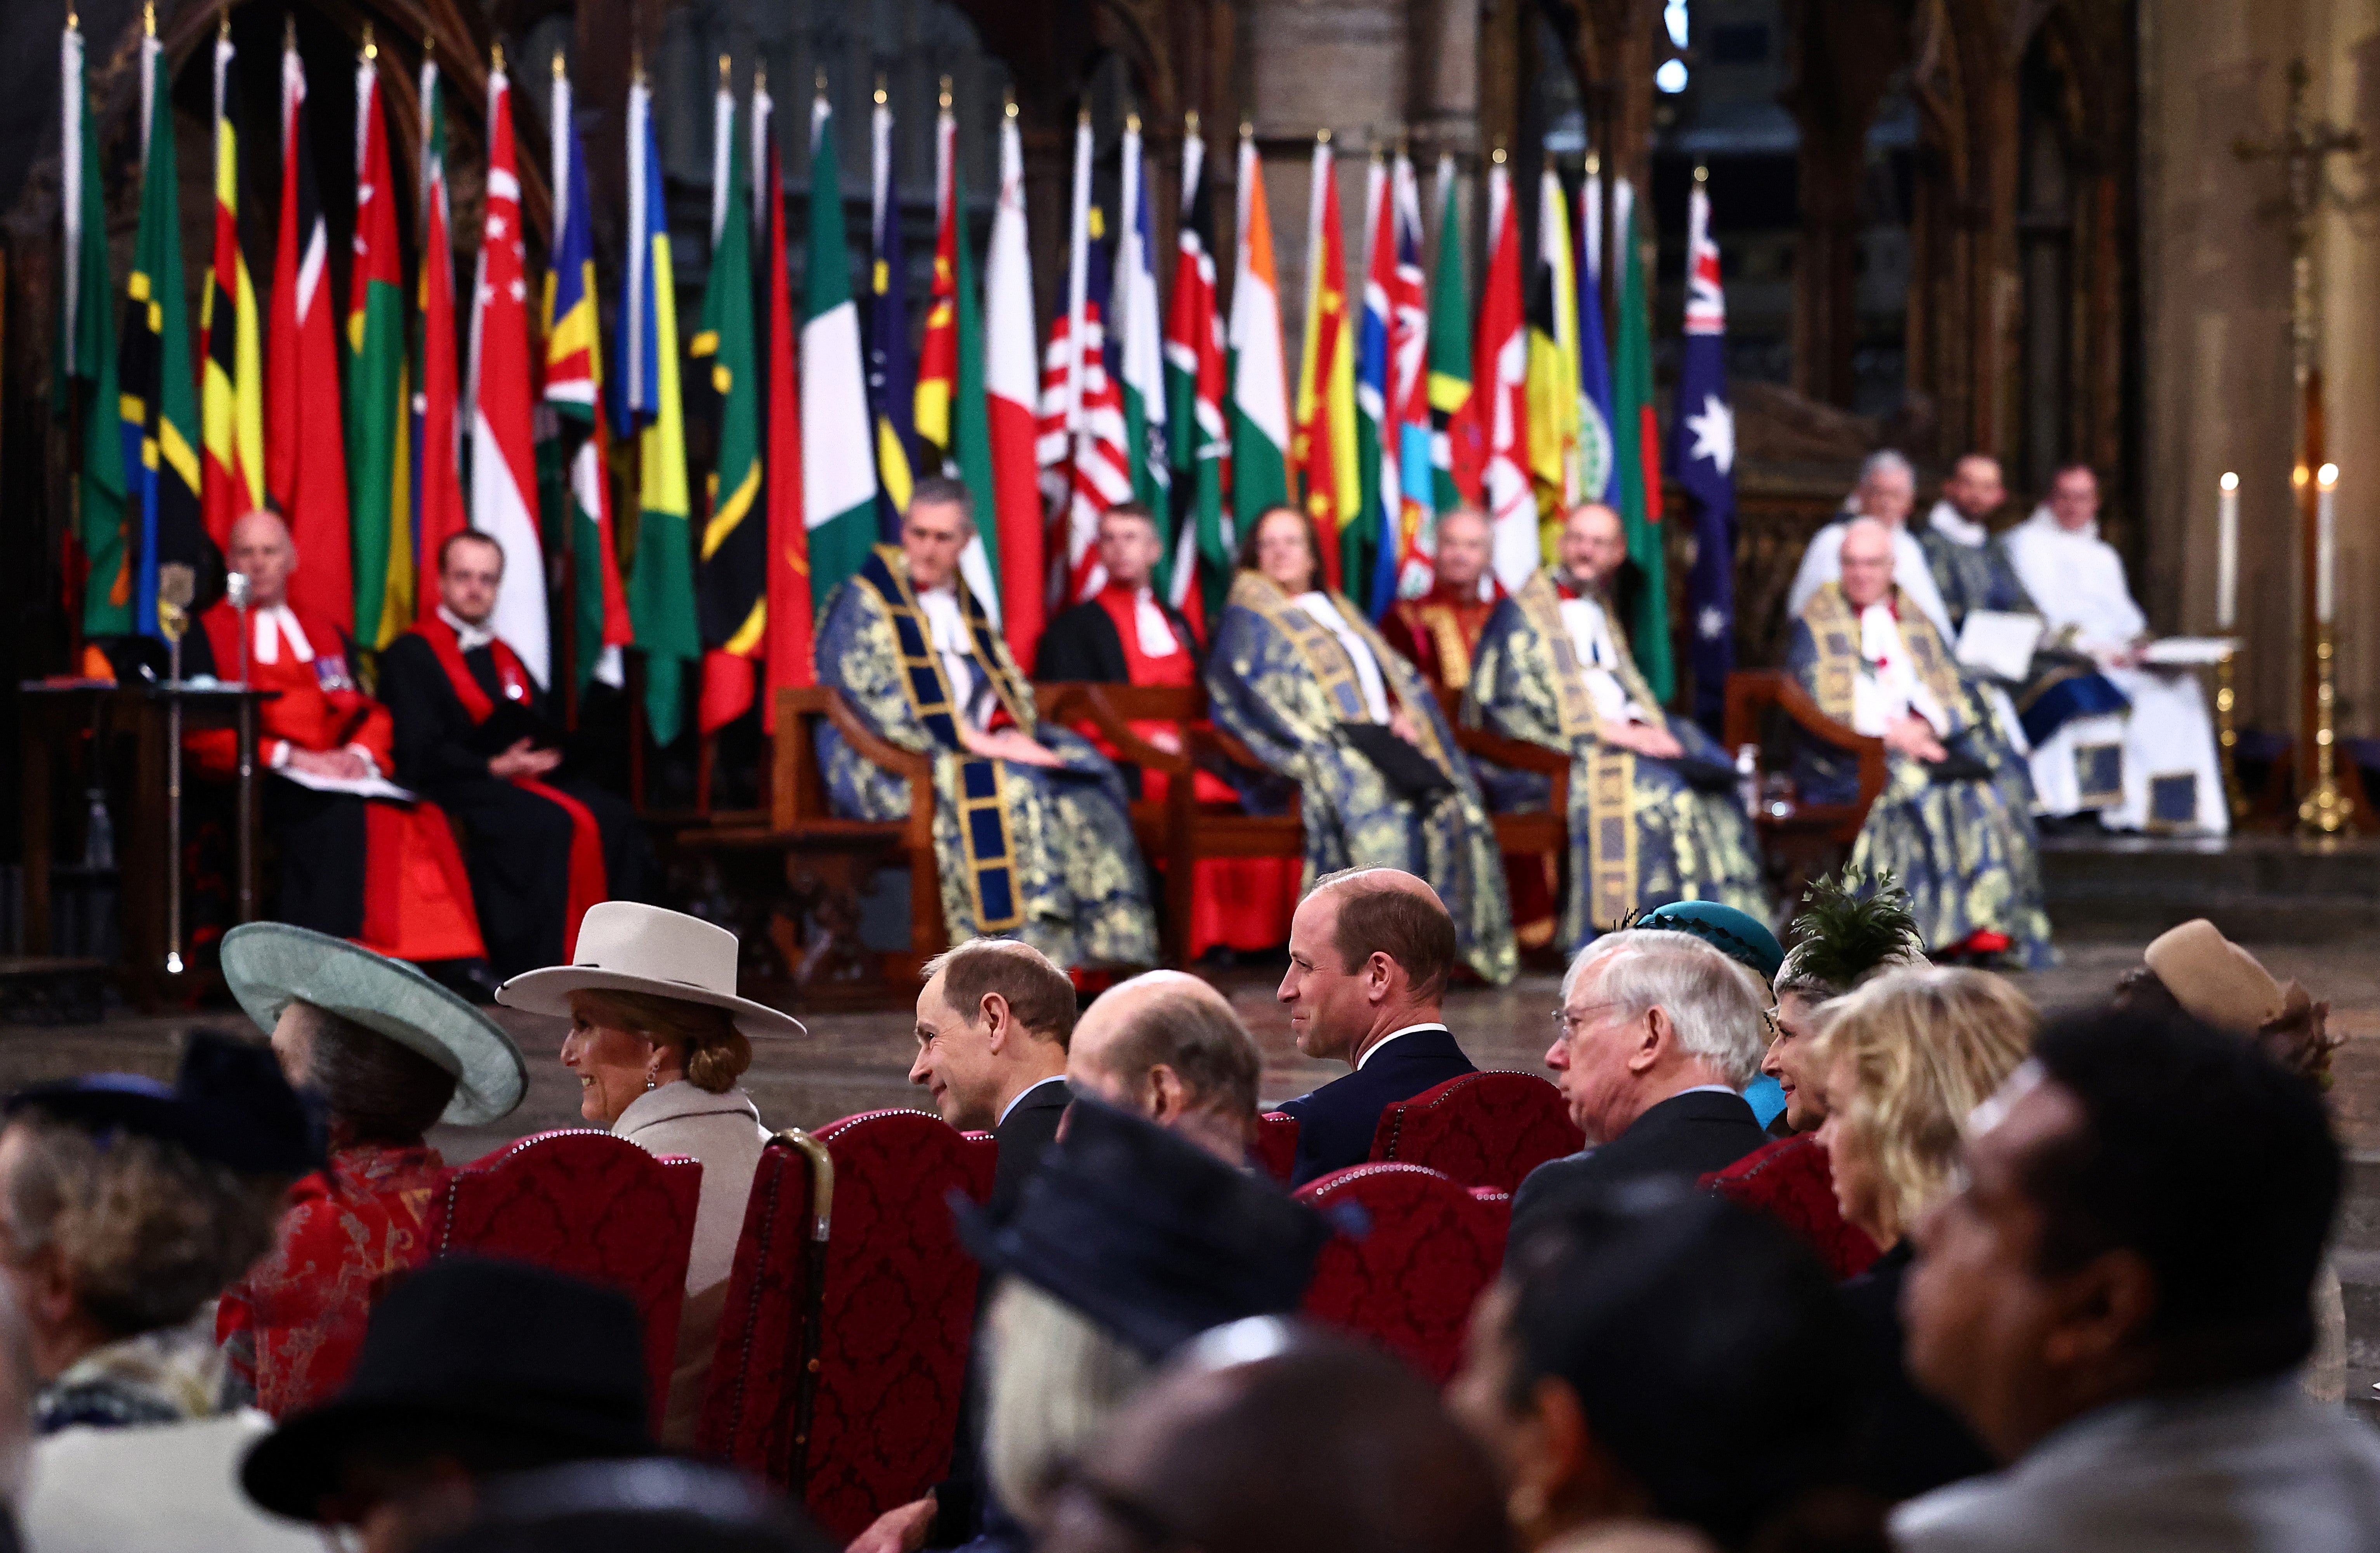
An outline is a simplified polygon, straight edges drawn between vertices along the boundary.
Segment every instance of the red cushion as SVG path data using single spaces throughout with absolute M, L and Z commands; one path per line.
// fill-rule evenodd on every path
M 824 1284 L 819 1382 L 802 1498 L 814 1520 L 842 1547 L 884 1511 L 915 1498 L 947 1474 L 965 1381 L 978 1266 L 959 1244 L 946 1198 L 954 1188 L 979 1203 L 990 1197 L 997 1148 L 989 1134 L 958 1133 L 935 1116 L 904 1109 L 867 1113 L 833 1122 L 816 1134 L 832 1155 L 835 1181 Z M 784 1483 L 791 1459 L 782 1454 L 768 1466 L 772 1482 Z
M 808 1154 L 781 1135 L 765 1146 L 758 1166 L 720 1322 L 718 1344 L 695 1441 L 698 1453 L 731 1462 L 782 1489 L 795 1427 L 795 1386 L 805 1357 L 805 1335 L 811 1322 L 816 1266 L 812 1258 L 814 1181 Z
M 673 1366 L 702 1168 L 684 1156 L 657 1158 L 634 1143 L 604 1131 L 568 1129 L 529 1135 L 454 1171 L 433 1197 L 425 1223 L 425 1239 L 434 1256 L 466 1253 L 521 1260 L 621 1289 L 634 1300 L 642 1317 L 654 1428 L 661 1426 Z
M 1559 1088 L 1540 1075 L 1515 1072 L 1481 1072 L 1454 1078 L 1383 1110 L 1376 1130 L 1370 1159 L 1424 1165 L 1469 1186 L 1488 1186 L 1510 1193 L 1538 1165 L 1584 1148 L 1584 1134 L 1572 1121 Z
M 1440 1383 L 1451 1377 L 1459 1359 L 1472 1305 L 1500 1269 L 1509 1224 L 1509 1200 L 1482 1199 L 1440 1172 L 1404 1163 L 1371 1163 L 1325 1174 L 1295 1194 L 1299 1199 L 1327 1211 L 1349 1203 L 1359 1205 L 1370 1227 L 1363 1236 L 1341 1234 L 1323 1246 L 1303 1308 L 1309 1316 L 1367 1336 Z
M 1257 1127 L 1251 1151 L 1252 1160 L 1284 1186 L 1293 1179 L 1300 1124 L 1296 1118 L 1278 1111 L 1259 1113 Z

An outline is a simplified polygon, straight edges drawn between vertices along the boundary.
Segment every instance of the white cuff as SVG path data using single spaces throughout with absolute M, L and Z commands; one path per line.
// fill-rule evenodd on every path
M 287 740 L 274 741 L 273 753 L 267 762 L 268 770 L 281 770 L 290 762 L 292 746 Z

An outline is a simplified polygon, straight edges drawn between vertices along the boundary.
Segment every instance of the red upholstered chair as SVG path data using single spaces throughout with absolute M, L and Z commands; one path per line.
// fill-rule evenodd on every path
M 451 1172 L 434 1195 L 425 1221 L 425 1239 L 433 1256 L 469 1254 L 520 1260 L 621 1289 L 633 1299 L 642 1317 L 654 1427 L 661 1426 L 674 1360 L 702 1168 L 688 1157 L 655 1157 L 637 1145 L 605 1131 L 568 1128 L 526 1137 Z
M 1321 1250 L 1303 1309 L 1311 1318 L 1364 1335 L 1414 1365 L 1434 1381 L 1445 1382 L 1457 1365 L 1472 1305 L 1500 1269 L 1509 1222 L 1509 1204 L 1481 1199 L 1442 1173 L 1408 1163 L 1368 1163 L 1324 1175 L 1296 1193 L 1297 1198 L 1327 1212 L 1353 1202 L 1369 1222 L 1368 1233 L 1336 1236 Z
M 838 1547 L 849 1541 L 884 1511 L 915 1498 L 948 1473 L 973 1332 L 978 1265 L 960 1244 L 945 1198 L 954 1188 L 978 1203 L 990 1197 L 997 1147 L 987 1134 L 961 1134 L 927 1112 L 898 1110 L 866 1113 L 832 1122 L 815 1134 L 832 1158 L 834 1185 L 822 1292 L 815 1401 L 805 1461 L 781 1453 L 761 1468 L 770 1480 L 795 1492 Z M 784 1427 L 778 1438 L 799 1453 L 803 1445 Z
M 1296 1118 L 1276 1111 L 1259 1113 L 1257 1127 L 1251 1151 L 1254 1161 L 1276 1181 L 1286 1186 L 1293 1177 L 1300 1124 Z
M 819 1316 L 834 1198 L 834 1168 L 827 1147 L 797 1128 L 778 1133 L 761 1153 L 720 1321 L 718 1345 L 695 1441 L 698 1453 L 733 1463 L 782 1487 L 796 1468 L 815 1402 L 816 1380 L 808 1363 L 817 1357 L 823 1332 Z
M 1370 1159 L 1418 1164 L 1448 1175 L 1466 1186 L 1486 1186 L 1511 1193 L 1536 1166 L 1584 1148 L 1584 1134 L 1572 1121 L 1558 1087 L 1538 1074 L 1514 1072 L 1483 1072 L 1453 1078 L 1407 1100 L 1385 1107 L 1377 1126 Z

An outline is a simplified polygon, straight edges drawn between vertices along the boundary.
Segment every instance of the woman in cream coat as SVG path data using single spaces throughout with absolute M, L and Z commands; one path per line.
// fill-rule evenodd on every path
M 528 1012 L 567 1016 L 572 1023 L 560 1057 L 582 1085 L 581 1115 L 656 1154 L 691 1156 L 703 1169 L 677 1351 L 663 1431 L 663 1444 L 690 1446 L 716 1341 L 717 1329 L 761 1149 L 771 1135 L 738 1080 L 751 1062 L 750 1039 L 804 1034 L 798 1020 L 736 995 L 737 940 L 732 933 L 692 916 L 635 903 L 610 901 L 586 912 L 572 965 L 529 972 L 505 982 L 496 1001 Z

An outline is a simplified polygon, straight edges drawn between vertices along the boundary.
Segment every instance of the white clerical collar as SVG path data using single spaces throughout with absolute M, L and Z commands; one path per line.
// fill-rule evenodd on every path
M 2097 542 L 2100 538 L 2100 527 L 2095 517 L 2079 529 L 2070 529 L 2063 525 L 2046 504 L 2038 504 L 2027 520 L 2029 526 L 2070 540 Z
M 1145 585 L 1133 592 L 1135 630 L 1139 649 L 1143 656 L 1153 659 L 1170 657 L 1181 649 L 1170 621 L 1155 601 L 1153 588 Z
M 1052 1084 L 1063 1086 L 1067 1082 L 1063 1074 L 1056 1074 L 1039 1081 L 1016 1095 L 1002 1111 L 995 1126 L 1003 1125 L 1008 1117 L 1026 1097 Z
M 1928 522 L 1932 528 L 1952 541 L 1970 548 L 1981 548 L 1989 540 L 1990 533 L 1985 525 L 1964 516 L 1948 498 L 1937 502 L 1929 512 Z
M 276 664 L 279 661 L 279 645 L 285 635 L 290 644 L 294 660 L 300 663 L 310 662 L 314 656 L 310 640 L 285 601 L 281 603 L 253 609 L 253 630 L 252 659 L 258 664 Z
M 457 637 L 459 649 L 467 653 L 491 646 L 496 639 L 495 633 L 483 623 L 475 624 L 465 620 L 442 602 L 436 610 L 437 617 L 453 629 Z
M 1384 1036 L 1362 1054 L 1354 1065 L 1358 1072 L 1387 1045 L 1402 1037 L 1418 1032 L 1436 1030 L 1443 1031 L 1449 1028 L 1441 1022 L 1425 1022 L 1402 1027 Z

